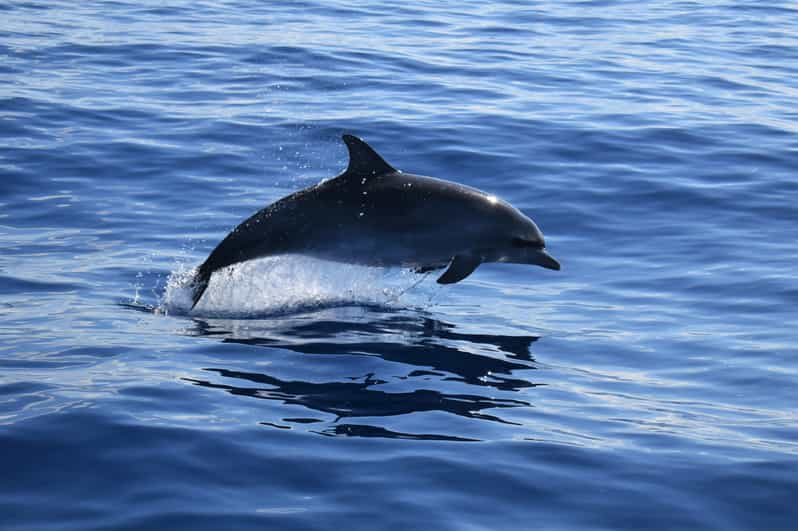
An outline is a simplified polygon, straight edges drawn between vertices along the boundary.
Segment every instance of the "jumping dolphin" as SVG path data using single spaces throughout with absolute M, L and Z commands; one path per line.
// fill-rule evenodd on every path
M 546 252 L 543 235 L 534 222 L 508 203 L 480 190 L 439 179 L 405 173 L 394 168 L 361 139 L 348 134 L 342 136 L 351 157 L 346 171 L 336 177 L 287 196 L 259 211 L 239 225 L 225 237 L 198 269 L 193 282 L 193 309 L 206 290 L 212 273 L 227 266 L 261 257 L 284 254 L 300 254 L 333 261 L 373 266 L 402 266 L 425 272 L 448 267 L 436 282 L 443 284 L 455 283 L 467 277 L 483 262 L 501 262 L 539 265 L 548 269 L 559 270 L 561 265 Z

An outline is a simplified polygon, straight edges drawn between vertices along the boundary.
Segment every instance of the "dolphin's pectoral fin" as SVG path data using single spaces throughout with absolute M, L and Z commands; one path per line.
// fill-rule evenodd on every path
M 482 262 L 481 257 L 474 255 L 456 255 L 447 269 L 442 276 L 438 278 L 437 282 L 441 284 L 449 284 L 458 282 L 469 276 Z

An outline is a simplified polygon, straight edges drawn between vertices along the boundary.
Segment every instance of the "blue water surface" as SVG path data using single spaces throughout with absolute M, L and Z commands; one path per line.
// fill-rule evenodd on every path
M 156 1 L 117 2 L 17 1 L 0 3 L 0 525 L 8 530 L 278 529 L 609 529 L 795 529 L 798 512 L 798 40 L 795 2 L 606 0 L 514 2 Z M 345 131 L 363 137 L 401 170 L 458 181 L 503 197 L 537 221 L 563 271 L 504 264 L 484 265 L 462 283 L 439 287 L 433 277 L 286 257 L 249 264 L 214 278 L 206 308 L 188 312 L 186 280 L 229 229 L 270 201 L 339 173 L 346 166 Z

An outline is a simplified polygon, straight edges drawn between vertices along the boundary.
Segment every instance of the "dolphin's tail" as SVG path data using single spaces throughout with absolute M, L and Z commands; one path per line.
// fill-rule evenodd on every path
M 196 306 L 206 290 L 207 289 L 212 272 L 206 260 L 198 269 L 195 275 L 192 286 L 193 290 L 192 297 L 192 309 Z

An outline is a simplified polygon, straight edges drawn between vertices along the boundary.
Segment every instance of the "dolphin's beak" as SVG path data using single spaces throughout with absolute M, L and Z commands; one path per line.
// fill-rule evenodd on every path
M 535 251 L 531 258 L 530 262 L 536 265 L 539 265 L 545 268 L 555 270 L 560 270 L 561 268 L 560 263 L 550 255 L 547 253 L 545 249 L 540 249 Z

